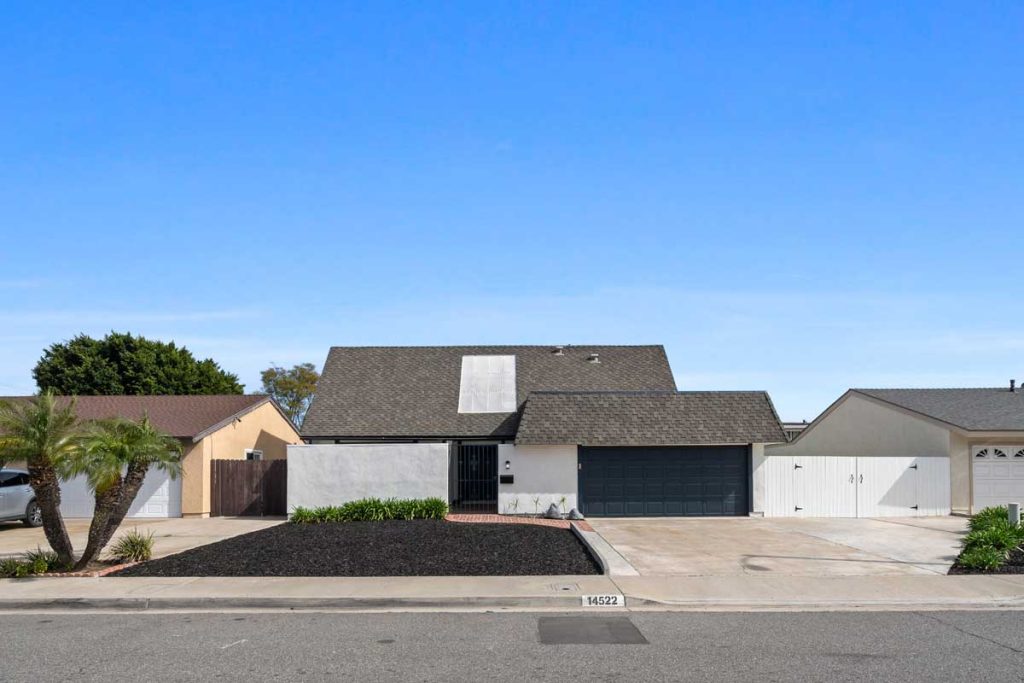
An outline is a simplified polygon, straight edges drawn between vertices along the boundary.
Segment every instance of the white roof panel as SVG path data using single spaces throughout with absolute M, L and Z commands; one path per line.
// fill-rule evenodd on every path
M 462 356 L 461 378 L 458 413 L 510 413 L 516 411 L 516 376 L 514 355 Z

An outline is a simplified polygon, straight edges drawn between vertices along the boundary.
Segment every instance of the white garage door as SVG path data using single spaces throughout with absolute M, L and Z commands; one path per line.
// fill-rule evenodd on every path
M 166 473 L 153 468 L 148 472 L 140 491 L 128 513 L 128 517 L 139 518 L 181 517 L 181 479 L 171 480 Z M 67 518 L 91 518 L 93 513 L 94 499 L 87 487 L 83 476 L 61 483 L 61 507 L 62 515 Z
M 764 464 L 766 489 L 765 516 L 842 517 L 876 517 L 950 515 L 949 460 L 944 458 L 768 456 Z
M 991 446 L 973 448 L 974 510 L 977 511 L 986 507 L 1004 505 L 1010 502 L 1024 503 L 1024 446 Z

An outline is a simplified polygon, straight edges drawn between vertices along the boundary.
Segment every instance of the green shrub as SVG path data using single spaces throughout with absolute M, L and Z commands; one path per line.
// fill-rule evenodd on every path
M 22 569 L 23 562 L 13 557 L 0 559 L 0 578 L 14 578 L 18 577 L 19 573 Z
M 985 508 L 971 517 L 969 521 L 969 527 L 970 531 L 978 531 L 990 527 L 994 524 L 1003 523 L 1008 523 L 1008 510 L 1006 506 L 999 506 Z
M 314 517 L 314 513 L 313 509 L 302 507 L 301 506 L 294 509 L 290 517 L 290 521 L 293 523 L 312 523 L 315 521 Z
M 144 533 L 140 532 L 136 529 L 132 529 L 117 539 L 110 551 L 111 558 L 121 562 L 139 562 L 151 560 L 154 541 L 154 532 Z
M 1018 525 L 1013 525 L 1006 520 L 999 522 L 993 522 L 990 526 L 969 532 L 963 539 L 963 549 L 968 549 L 980 547 L 991 547 L 1005 553 L 1019 546 L 1024 540 L 1024 528 Z
M 23 554 L 24 562 L 32 566 L 34 569 L 33 573 L 40 574 L 50 571 L 67 569 L 59 564 L 58 555 L 54 552 L 50 550 L 43 550 L 38 547 L 33 551 L 28 551 Z
M 22 578 L 33 575 L 44 574 L 51 571 L 67 569 L 58 563 L 57 554 L 51 551 L 38 548 L 33 551 L 27 551 L 19 558 L 10 557 L 0 560 L 0 578 Z
M 958 559 L 960 566 L 971 569 L 992 570 L 1001 566 L 1006 558 L 1006 554 L 990 546 L 975 546 L 977 547 L 966 548 L 960 555 Z
M 362 521 L 409 520 L 422 519 L 444 519 L 448 512 L 448 504 L 440 498 L 414 499 L 387 499 L 367 498 L 346 503 L 340 506 L 328 506 L 313 508 L 296 507 L 289 518 L 292 523 L 328 523 Z

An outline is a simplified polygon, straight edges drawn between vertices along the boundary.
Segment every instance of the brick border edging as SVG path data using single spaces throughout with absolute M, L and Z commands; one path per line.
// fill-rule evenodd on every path
M 103 568 L 103 569 L 87 571 L 56 572 L 32 575 L 32 577 L 72 578 L 91 577 L 91 578 L 102 577 L 141 563 L 135 562 L 127 562 Z

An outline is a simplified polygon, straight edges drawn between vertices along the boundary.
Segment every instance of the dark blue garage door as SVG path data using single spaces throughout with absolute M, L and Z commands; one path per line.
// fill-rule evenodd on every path
M 580 447 L 579 452 L 579 489 L 581 510 L 585 516 L 744 516 L 749 513 L 749 449 L 742 447 Z

